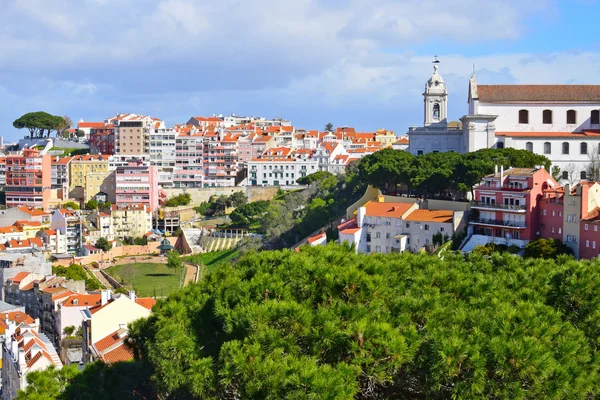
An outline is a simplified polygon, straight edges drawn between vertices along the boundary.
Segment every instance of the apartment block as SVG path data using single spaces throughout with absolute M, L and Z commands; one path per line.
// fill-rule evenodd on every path
M 52 181 L 51 176 L 51 157 L 35 149 L 24 149 L 22 154 L 11 154 L 6 157 L 6 183 L 5 190 L 7 207 L 28 206 L 47 210 Z
M 80 251 L 83 241 L 82 219 L 83 217 L 80 211 L 68 209 L 57 209 L 52 213 L 51 229 L 59 231 L 61 235 L 66 236 L 67 246 L 67 253 L 77 254 Z
M 158 209 L 159 202 L 158 185 L 158 172 L 156 166 L 147 165 L 141 162 L 131 162 L 127 165 L 117 167 L 115 177 L 115 196 L 117 205 L 122 205 L 141 204 L 147 206 L 151 213 Z
M 112 206 L 111 215 L 114 235 L 119 238 L 130 237 L 140 237 L 152 230 L 152 214 L 147 205 L 140 204 L 136 205 L 131 204 L 121 205 L 116 204 Z
M 115 126 L 113 124 L 99 123 L 94 123 L 98 125 L 90 129 L 89 139 L 90 153 L 94 154 L 111 155 L 115 154 L 116 142 Z

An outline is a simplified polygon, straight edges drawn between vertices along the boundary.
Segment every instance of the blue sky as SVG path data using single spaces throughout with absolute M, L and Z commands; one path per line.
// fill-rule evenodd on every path
M 596 0 L 281 0 L 77 0 L 0 0 L 0 135 L 15 141 L 22 133 L 12 128 L 12 121 L 24 113 L 41 110 L 88 121 L 102 120 L 119 112 L 141 113 L 165 119 L 169 125 L 184 122 L 192 115 L 231 114 L 290 118 L 297 127 L 321 130 L 327 122 L 369 130 L 385 128 L 404 134 L 408 126 L 422 124 L 422 89 L 431 72 L 431 60 L 436 53 L 442 62 L 440 72 L 449 85 L 449 116 L 456 120 L 466 112 L 467 82 L 475 62 L 479 83 L 577 83 L 600 84 L 600 44 L 595 23 L 600 7 Z

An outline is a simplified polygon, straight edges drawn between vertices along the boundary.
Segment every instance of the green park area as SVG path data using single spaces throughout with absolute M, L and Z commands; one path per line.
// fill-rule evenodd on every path
M 180 273 L 169 269 L 166 264 L 156 263 L 133 263 L 129 264 L 117 265 L 106 270 L 106 272 L 116 279 L 117 281 L 122 282 L 124 286 L 135 291 L 137 296 L 142 297 L 166 296 L 178 289 L 180 280 Z
M 183 261 L 193 264 L 203 266 L 207 269 L 212 269 L 218 264 L 231 261 L 235 259 L 240 255 L 237 249 L 232 249 L 230 250 L 225 250 L 207 253 L 193 255 L 184 257 Z

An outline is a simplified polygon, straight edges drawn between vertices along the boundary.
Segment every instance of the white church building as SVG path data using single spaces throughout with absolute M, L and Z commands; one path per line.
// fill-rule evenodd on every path
M 436 152 L 454 151 L 464 153 L 490 147 L 523 149 L 544 155 L 561 169 L 561 179 L 575 181 L 586 178 L 586 168 L 592 156 L 600 154 L 600 85 L 477 85 L 475 73 L 469 81 L 468 114 L 460 118 L 463 127 L 449 125 L 447 121 L 447 104 L 448 94 L 445 82 L 438 72 L 438 66 L 434 64 L 434 73 L 426 84 L 424 94 L 424 127 L 409 128 L 409 151 L 415 155 Z

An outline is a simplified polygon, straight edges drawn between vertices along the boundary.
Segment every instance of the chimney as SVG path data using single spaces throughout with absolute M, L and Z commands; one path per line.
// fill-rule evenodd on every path
M 21 372 L 21 373 L 25 372 L 23 370 L 27 364 L 25 360 L 25 352 L 22 348 L 18 350 L 18 357 L 19 369 Z
M 109 295 L 108 290 L 102 290 L 101 293 L 101 306 L 102 306 L 106 305 L 109 299 Z
M 382 195 L 378 195 L 377 201 L 380 203 L 383 203 L 385 200 L 384 196 Z
M 357 219 L 357 223 L 358 227 L 362 227 L 364 219 L 364 218 L 366 215 L 366 207 L 360 207 L 358 208 Z
M 130 300 L 135 301 L 136 299 L 135 291 L 130 291 L 128 292 L 129 298 Z
M 502 164 L 500 167 L 500 172 L 499 187 L 502 188 L 504 181 L 504 168 Z
M 495 171 L 494 174 L 497 175 L 498 173 L 498 166 L 496 163 L 495 167 Z

